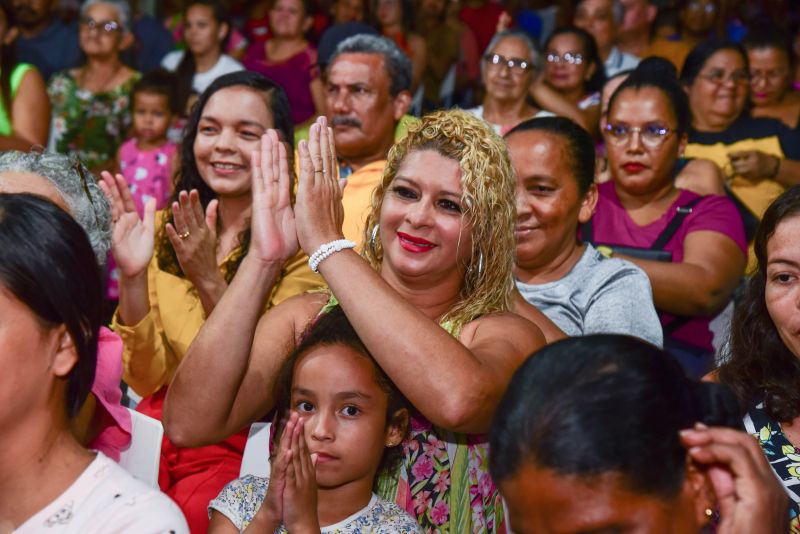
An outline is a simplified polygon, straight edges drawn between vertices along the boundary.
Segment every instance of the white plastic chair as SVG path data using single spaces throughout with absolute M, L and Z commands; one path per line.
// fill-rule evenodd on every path
M 158 489 L 158 478 L 162 441 L 164 433 L 163 427 L 160 421 L 128 408 L 132 420 L 131 441 L 129 448 L 121 452 L 119 464 L 135 478 Z
M 244 451 L 239 476 L 252 475 L 265 478 L 269 478 L 270 472 L 269 447 L 269 442 L 271 423 L 258 422 L 251 425 Z

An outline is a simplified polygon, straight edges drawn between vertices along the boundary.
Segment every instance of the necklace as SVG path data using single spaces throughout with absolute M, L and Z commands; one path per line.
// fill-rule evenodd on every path
M 81 69 L 78 76 L 78 86 L 85 90 L 94 93 L 101 93 L 109 91 L 109 86 L 114 80 L 122 69 L 124 65 L 120 62 L 118 62 L 110 74 L 104 78 L 102 83 L 89 87 L 87 83 L 88 65 Z

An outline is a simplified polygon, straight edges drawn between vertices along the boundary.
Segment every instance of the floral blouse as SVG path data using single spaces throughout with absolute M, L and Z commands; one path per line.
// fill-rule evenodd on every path
M 764 410 L 763 402 L 757 402 L 744 417 L 744 424 L 747 431 L 756 437 L 773 470 L 781 481 L 790 499 L 790 533 L 795 534 L 800 534 L 800 449 L 794 446 L 783 433 L 779 422 L 772 420 Z
M 49 148 L 63 154 L 75 155 L 91 170 L 106 167 L 115 160 L 118 148 L 128 136 L 131 123 L 130 105 L 131 89 L 141 76 L 137 72 L 124 83 L 110 91 L 99 93 L 95 93 L 79 88 L 76 80 L 69 71 L 62 71 L 52 76 L 48 86 L 48 92 L 52 106 L 52 119 L 50 144 Z
M 351 516 L 333 525 L 321 528 L 321 534 L 421 534 L 419 527 L 411 517 L 396 505 L 373 495 L 368 505 Z M 224 515 L 242 532 L 247 528 L 263 502 L 267 492 L 269 479 L 248 475 L 229 483 L 208 506 L 209 516 L 214 509 Z M 286 534 L 287 530 L 282 525 L 274 534 Z

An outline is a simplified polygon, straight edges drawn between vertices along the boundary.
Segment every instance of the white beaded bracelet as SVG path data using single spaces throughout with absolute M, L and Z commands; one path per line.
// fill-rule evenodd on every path
M 352 241 L 344 239 L 340 239 L 331 242 L 322 244 L 309 258 L 308 263 L 309 266 L 313 272 L 318 273 L 318 266 L 323 260 L 335 253 L 347 249 L 351 249 L 356 247 L 356 243 Z

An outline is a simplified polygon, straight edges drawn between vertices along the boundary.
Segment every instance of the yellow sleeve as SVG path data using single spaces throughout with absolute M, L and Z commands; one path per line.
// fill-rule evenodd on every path
M 138 394 L 145 397 L 154 393 L 170 381 L 180 360 L 173 350 L 166 336 L 162 322 L 157 279 L 159 271 L 155 254 L 148 268 L 148 297 L 150 309 L 146 316 L 135 325 L 124 325 L 120 323 L 118 312 L 114 314 L 111 328 L 119 334 L 123 342 L 123 379 Z M 161 294 L 161 298 L 169 297 Z
M 318 274 L 313 272 L 308 265 L 308 256 L 300 249 L 283 267 L 280 279 L 274 288 L 268 306 L 268 308 L 276 305 L 290 297 L 326 286 L 324 279 Z

